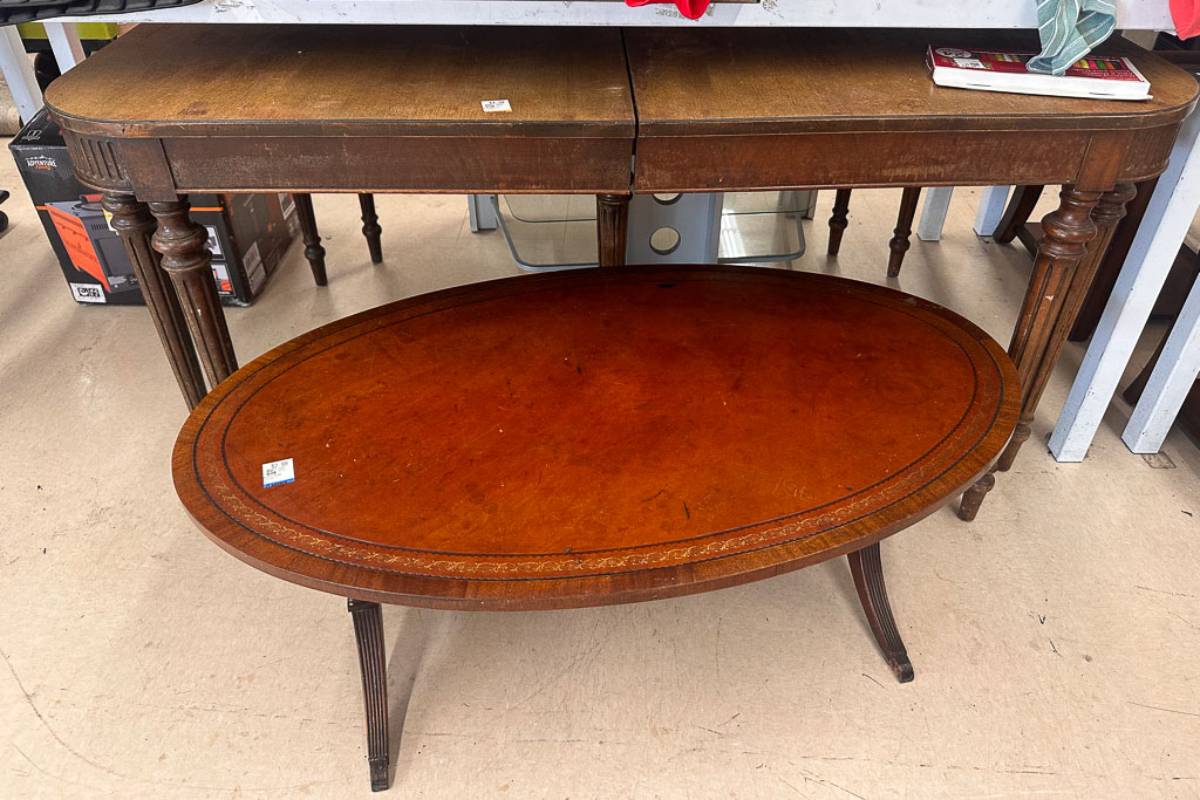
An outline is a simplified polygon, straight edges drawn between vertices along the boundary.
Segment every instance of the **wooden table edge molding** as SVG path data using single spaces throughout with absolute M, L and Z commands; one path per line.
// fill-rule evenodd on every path
M 457 610 L 545 610 L 633 602 L 701 592 L 766 578 L 825 560 L 878 541 L 942 507 L 940 502 L 928 500 L 926 491 L 939 498 L 960 493 L 984 474 L 1007 444 L 1016 421 L 1016 402 L 1010 392 L 1018 383 L 1011 361 L 987 334 L 968 321 L 935 304 L 913 299 L 924 313 L 935 313 L 962 329 L 986 351 L 1010 393 L 986 437 L 924 489 L 911 494 L 916 503 L 885 507 L 844 526 L 846 542 L 824 533 L 792 545 L 775 545 L 788 557 L 761 564 L 757 555 L 718 556 L 705 563 L 688 564 L 686 580 L 669 568 L 630 572 L 636 579 L 626 583 L 626 575 L 616 572 L 599 577 L 538 579 L 539 590 L 523 597 L 510 597 L 505 579 L 423 578 L 419 575 L 391 574 L 356 568 L 340 571 L 338 580 L 330 580 L 324 567 L 305 569 L 305 560 L 285 546 L 266 543 L 275 560 L 265 558 L 229 543 L 245 525 L 213 509 L 218 502 L 195 479 L 192 466 L 198 433 L 206 421 L 247 376 L 268 369 L 274 363 L 311 344 L 406 309 L 436 309 L 465 297 L 487 296 L 518 281 L 530 291 L 567 280 L 601 283 L 614 277 L 604 272 L 570 278 L 561 273 L 498 279 L 416 296 L 352 315 L 295 338 L 256 358 L 208 394 L 193 411 L 179 434 L 172 458 L 176 489 L 200 530 L 229 553 L 276 577 L 316 589 L 361 600 Z M 892 300 L 901 294 L 892 289 L 811 273 L 794 274 L 765 268 L 703 267 L 701 275 L 724 274 L 826 287 L 849 283 L 859 293 Z M 648 275 L 687 280 L 699 267 L 627 267 L 621 273 L 632 276 Z M 956 475 L 950 490 L 943 485 L 947 472 Z M 867 522 L 873 533 L 867 538 L 857 534 Z M 289 570 L 280 566 L 281 561 L 294 561 L 298 566 Z M 658 575 L 658 579 L 645 582 L 645 575 Z M 304 535 L 285 530 L 288 536 Z
M 973 115 L 968 119 L 932 116 L 905 120 L 899 125 L 875 117 L 817 116 L 812 117 L 802 116 L 766 121 L 750 118 L 723 117 L 710 119 L 707 123 L 719 124 L 744 135 L 759 134 L 768 135 L 812 132 L 831 133 L 861 133 L 909 131 L 920 132 L 992 133 L 998 131 L 1077 131 L 1079 126 L 1069 124 L 1079 119 L 1078 115 L 1055 115 L 1033 116 L 1017 119 L 998 115 Z M 1195 102 L 1189 102 L 1180 105 L 1146 112 L 1088 117 L 1094 121 L 1112 123 L 1111 130 L 1141 130 L 1179 123 L 1187 116 Z M 685 135 L 707 135 L 692 122 L 684 120 L 639 118 L 638 131 L 639 138 L 671 137 Z M 967 91 L 971 90 L 946 89 L 946 91 Z M 991 125 L 978 124 L 984 122 L 996 123 Z
M 470 137 L 485 136 L 520 138 L 611 138 L 632 139 L 636 128 L 633 122 L 589 120 L 587 133 L 580 133 L 578 124 L 566 125 L 560 120 L 526 120 L 519 122 L 498 121 L 463 123 L 448 119 L 398 122 L 381 119 L 331 119 L 303 125 L 290 121 L 230 120 L 219 123 L 183 122 L 167 125 L 151 120 L 117 122 L 72 114 L 54 105 L 52 88 L 47 91 L 46 106 L 64 126 L 78 134 L 124 139 L 206 138 L 221 135 L 220 126 L 235 123 L 242 135 L 289 138 L 330 135 L 358 138 L 381 136 L 401 138 L 431 135 Z

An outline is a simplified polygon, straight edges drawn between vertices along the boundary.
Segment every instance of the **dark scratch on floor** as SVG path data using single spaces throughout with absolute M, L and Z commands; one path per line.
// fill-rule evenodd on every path
M 1133 701 L 1127 701 L 1128 704 L 1134 705 L 1143 708 L 1194 717 L 1200 717 L 1200 713 L 1141 703 Z
M 1181 615 L 1174 612 L 1167 612 L 1172 616 L 1180 620 L 1193 629 L 1200 630 L 1200 626 L 1197 625 Z
M 1189 598 L 1195 598 L 1197 595 L 1186 593 L 1176 592 L 1158 589 L 1140 585 L 1136 585 L 1135 588 L 1146 591 L 1178 597 Z
M 94 761 L 83 755 L 62 739 L 37 707 L 12 664 L 9 655 L 0 649 L 0 656 L 4 661 L 18 688 L 29 707 L 53 739 L 57 742 L 66 750 L 77 758 L 95 768 L 115 777 L 124 779 L 128 776 L 118 773 Z
M 832 787 L 859 800 L 868 800 L 865 797 L 830 780 L 820 778 L 814 775 L 805 774 L 805 778 L 806 782 L 811 781 L 820 785 Z
M 863 677 L 864 677 L 871 681 L 881 688 L 885 688 L 882 683 L 870 675 L 866 673 L 861 673 Z

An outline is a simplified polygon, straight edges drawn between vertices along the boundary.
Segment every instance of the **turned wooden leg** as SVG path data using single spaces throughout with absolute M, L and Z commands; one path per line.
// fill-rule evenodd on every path
M 371 786 L 372 791 L 387 790 L 389 783 L 388 703 L 387 696 L 386 663 L 381 608 L 378 603 L 350 599 L 347 604 L 353 620 L 358 652 L 364 697 Z
M 921 187 L 906 187 L 903 191 L 899 212 L 893 238 L 889 242 L 890 253 L 887 271 L 888 277 L 898 277 L 905 254 L 910 247 L 911 229 L 921 191 Z
M 602 194 L 597 196 L 597 228 L 599 263 L 600 267 L 619 267 L 625 264 L 629 203 L 632 198 L 628 195 Z
M 139 284 L 144 299 L 188 407 L 193 409 L 207 392 L 204 379 L 178 298 L 160 269 L 158 254 L 153 249 L 151 239 L 157 225 L 146 204 L 137 201 L 131 194 L 105 193 L 102 199 L 102 206 L 112 217 L 112 226 L 121 239 Z
M 1044 235 L 1009 350 L 1021 381 L 1022 395 L 1021 414 L 1011 440 L 993 470 L 1004 471 L 1011 466 L 1021 446 L 1029 437 L 1037 404 L 1079 308 L 1112 229 L 1132 191 L 1132 185 L 1125 184 L 1108 193 L 1087 192 L 1064 186 L 1059 208 L 1047 215 L 1042 222 Z M 965 496 L 958 515 L 965 520 L 974 519 L 983 497 L 991 487 L 977 484 Z M 1091 249 L 1087 245 L 1095 238 L 1102 225 L 1107 229 Z M 1103 199 L 1103 207 L 1093 221 L 1093 211 Z M 986 483 L 991 476 L 985 476 L 981 483 Z
M 213 277 L 206 229 L 191 220 L 188 213 L 189 206 L 185 197 L 175 201 L 148 203 L 149 209 L 159 224 L 152 238 L 152 245 L 161 256 L 160 265 L 171 277 L 183 316 L 199 353 L 200 360 L 211 386 L 215 386 L 237 369 L 236 358 Z
M 1018 237 L 1032 213 L 1044 189 L 1042 185 L 1017 186 L 992 237 L 994 242 L 1002 244 L 1008 244 Z
M 358 195 L 361 210 L 362 232 L 367 241 L 371 260 L 373 264 L 379 264 L 383 260 L 381 244 L 381 229 L 375 209 L 373 194 L 365 193 Z
M 1026 347 L 1024 362 L 1028 364 L 1027 371 L 1021 361 L 1014 357 L 1022 378 L 1023 395 L 1021 417 L 1012 441 L 998 460 L 997 470 L 1006 471 L 1010 468 L 1023 441 L 1028 440 L 1036 408 L 1066 339 L 1073 326 L 1118 222 L 1124 215 L 1125 205 L 1137 194 L 1134 184 L 1118 184 L 1114 190 L 1100 195 L 1091 212 L 1093 237 L 1081 243 L 1087 250 L 1081 257 L 1075 256 L 1076 266 L 1064 292 L 1058 290 L 1060 307 L 1049 334 L 1038 352 Z
M 975 519 L 985 497 L 995 487 L 995 476 L 990 470 L 963 493 L 961 500 L 958 515 L 963 521 L 971 521 Z
M 298 193 L 293 195 L 295 203 L 302 236 L 305 246 L 304 255 L 310 266 L 316 286 L 327 286 L 327 277 L 325 261 L 326 250 L 321 245 L 311 195 Z
M 852 189 L 836 189 L 832 214 L 829 220 L 829 239 L 827 252 L 829 256 L 838 256 L 843 235 L 848 225 L 848 217 L 849 205 Z
M 856 588 L 869 624 L 889 666 L 901 684 L 914 680 L 914 671 L 895 623 L 888 599 L 882 569 L 879 544 L 875 543 L 847 555 Z

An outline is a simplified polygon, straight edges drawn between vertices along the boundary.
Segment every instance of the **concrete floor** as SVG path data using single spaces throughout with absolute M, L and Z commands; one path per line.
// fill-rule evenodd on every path
M 1127 408 L 1114 409 L 1084 465 L 1056 465 L 1042 446 L 1082 352 L 1072 346 L 1042 405 L 1033 439 L 970 525 L 946 509 L 883 545 L 892 602 L 918 676 L 912 685 L 895 684 L 867 631 L 843 560 L 743 587 L 683 599 L 573 612 L 478 614 L 385 608 L 396 771 L 391 796 L 414 798 L 1160 798 L 1200 798 L 1200 505 L 1197 450 L 1176 433 L 1165 447 L 1173 468 L 1158 468 L 1127 451 L 1116 436 Z M 78 307 L 71 298 L 9 161 L 0 157 L 0 186 L 13 188 L 13 227 L 0 243 L 0 657 L 0 797 L 276 798 L 369 796 L 360 688 L 350 620 L 343 600 L 272 579 L 222 553 L 195 530 L 172 493 L 169 450 L 186 413 L 146 314 L 139 308 Z M 498 235 L 469 233 L 462 197 L 380 198 L 386 264 L 369 265 L 353 198 L 322 196 L 316 202 L 328 249 L 330 287 L 315 289 L 295 247 L 255 307 L 228 311 L 243 361 L 313 326 L 397 297 L 515 272 Z M 1006 342 L 1029 268 L 1024 252 L 978 239 L 969 231 L 976 195 L 962 191 L 940 245 L 915 242 L 897 286 L 951 306 Z M 841 259 L 824 257 L 829 192 L 809 232 L 810 253 L 793 266 L 882 282 L 897 193 L 857 192 Z M 591 246 L 587 224 L 531 227 L 536 254 L 573 257 Z

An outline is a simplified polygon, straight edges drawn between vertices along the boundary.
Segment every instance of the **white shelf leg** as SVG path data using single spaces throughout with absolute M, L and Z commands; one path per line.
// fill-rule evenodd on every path
M 993 235 L 1002 217 L 1008 201 L 1008 197 L 1011 187 L 1007 186 L 993 186 L 985 188 L 982 192 L 974 226 L 975 233 L 979 236 L 989 236 Z
M 59 69 L 64 74 L 85 59 L 85 54 L 77 30 L 76 23 L 50 22 L 44 22 L 44 27 Z
M 37 83 L 32 64 L 25 51 L 23 44 L 15 26 L 0 27 L 0 69 L 12 95 L 18 111 L 23 121 L 28 122 L 43 105 L 42 95 Z
M 916 231 L 917 238 L 922 241 L 940 241 L 953 192 L 953 187 L 932 187 L 925 192 L 924 201 Z
M 1121 437 L 1133 453 L 1158 453 L 1200 370 L 1200 281 L 1196 281 L 1192 288 L 1139 401 Z
M 1082 462 L 1112 397 L 1200 202 L 1200 153 L 1197 149 L 1197 140 L 1200 135 L 1200 115 L 1193 113 L 1185 120 L 1173 148 L 1167 168 L 1160 178 L 1107 305 L 1103 313 L 1050 441 L 1050 451 L 1059 462 Z

